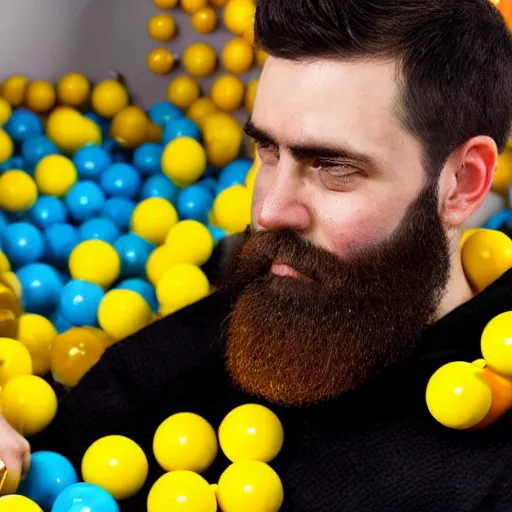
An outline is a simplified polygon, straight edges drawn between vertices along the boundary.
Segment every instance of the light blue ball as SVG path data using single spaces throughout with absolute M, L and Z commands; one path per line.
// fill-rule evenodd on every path
M 218 227 L 210 225 L 207 226 L 216 244 L 221 240 L 227 236 L 227 233 L 222 229 Z
M 0 209 L 0 235 L 2 231 L 8 224 L 8 220 L 6 214 L 2 211 Z
M 104 148 L 96 146 L 85 146 L 76 152 L 73 159 L 78 172 L 79 179 L 84 180 L 97 180 L 105 169 L 111 165 L 112 161 L 110 155 Z
M 36 263 L 24 266 L 17 271 L 16 274 L 22 286 L 22 304 L 25 311 L 29 313 L 33 313 L 47 316 L 55 310 L 59 302 L 60 295 L 63 288 L 62 282 L 56 270 L 49 265 L 41 263 Z
M 26 222 L 15 222 L 5 227 L 2 232 L 2 239 L 3 249 L 13 268 L 17 268 L 21 266 L 41 260 L 45 252 L 45 244 L 43 234 L 33 225 Z
M 97 326 L 97 314 L 100 303 L 104 296 L 104 292 L 100 286 L 96 284 L 80 280 L 70 280 L 64 287 L 61 293 L 59 310 L 66 321 L 75 326 Z
M 147 302 L 154 313 L 158 313 L 159 307 L 159 303 L 156 294 L 155 288 L 148 282 L 143 279 L 134 278 L 122 281 L 120 284 L 116 286 L 117 289 L 121 289 L 130 290 L 135 292 L 142 296 Z
M 166 123 L 163 132 L 163 145 L 165 146 L 173 140 L 179 137 L 189 137 L 201 142 L 201 132 L 197 124 L 192 120 L 185 118 L 179 118 L 177 119 L 172 119 Z
M 48 451 L 40 451 L 32 454 L 30 470 L 18 487 L 17 494 L 23 495 L 37 503 L 44 511 L 51 511 L 53 505 L 58 496 L 62 492 L 68 487 L 78 482 L 78 476 L 71 463 L 63 456 L 57 453 Z
M 120 275 L 124 278 L 129 277 L 141 276 L 145 274 L 146 265 L 147 261 L 155 246 L 133 233 L 122 236 L 113 244 L 120 257 L 121 261 L 121 271 Z
M 217 180 L 212 177 L 206 177 L 196 184 L 205 187 L 211 194 L 215 196 L 217 190 L 218 184 Z
M 180 189 L 166 176 L 162 174 L 158 174 L 148 178 L 143 185 L 141 191 L 141 200 L 153 197 L 158 197 L 166 199 L 171 202 L 174 203 L 178 195 Z
M 112 219 L 105 217 L 99 217 L 88 220 L 79 227 L 79 234 L 81 241 L 96 239 L 104 241 L 112 245 L 119 237 L 121 233 L 117 225 Z
M 208 222 L 207 221 L 208 214 L 213 205 L 213 196 L 206 188 L 197 184 L 194 184 L 182 190 L 178 196 L 177 205 L 178 212 L 181 219 L 192 219 L 204 223 Z
M 49 155 L 59 154 L 59 151 L 56 145 L 48 137 L 41 135 L 36 137 L 28 139 L 23 143 L 21 151 L 23 157 L 26 163 L 27 169 L 34 169 L 41 159 Z
M 101 186 L 107 196 L 112 197 L 124 197 L 133 199 L 138 195 L 141 184 L 141 179 L 136 169 L 132 165 L 125 163 L 114 163 L 104 171 L 101 176 L 100 181 Z
M 44 234 L 46 245 L 46 258 L 49 263 L 58 268 L 66 268 L 69 257 L 72 251 L 80 241 L 78 230 L 73 225 L 62 223 L 55 223 L 45 229 Z
M 59 334 L 61 334 L 67 331 L 73 327 L 73 325 L 67 321 L 58 308 L 50 318 L 50 320 Z
M 75 222 L 82 222 L 96 216 L 101 210 L 105 202 L 105 196 L 99 185 L 91 181 L 79 181 L 71 188 L 65 198 L 65 203 L 70 214 Z
M 232 162 L 225 167 L 221 172 L 219 176 L 217 189 L 216 193 L 219 194 L 224 190 L 234 185 L 245 185 L 245 181 L 248 173 L 253 164 L 250 160 L 240 159 Z
M 65 223 L 67 220 L 68 214 L 63 202 L 59 199 L 53 196 L 40 196 L 30 211 L 30 220 L 39 228 L 43 230 L 51 225 L 55 223 Z
M 125 230 L 129 228 L 133 211 L 137 205 L 130 199 L 119 197 L 115 197 L 106 201 L 102 209 L 102 214 L 106 217 L 114 221 L 121 230 Z
M 152 122 L 160 126 L 164 127 L 169 120 L 178 119 L 184 117 L 183 112 L 176 106 L 169 102 L 160 102 L 155 104 L 150 108 L 149 112 L 149 116 Z
M 112 495 L 102 488 L 94 484 L 82 482 L 71 485 L 65 489 L 57 498 L 50 512 L 119 512 L 119 507 Z
M 160 144 L 154 143 L 146 143 L 135 149 L 133 157 L 133 164 L 139 171 L 143 175 L 149 175 L 159 173 L 161 172 L 161 161 L 163 152 L 163 148 Z
M 122 145 L 116 140 L 111 138 L 106 138 L 103 143 L 102 146 L 110 155 L 112 163 L 124 162 L 128 162 L 131 160 L 132 150 L 128 149 Z
M 9 134 L 14 142 L 18 144 L 21 144 L 27 140 L 42 135 L 44 131 L 42 123 L 36 114 L 24 108 L 19 108 L 13 112 L 10 118 L 4 126 L 5 131 Z

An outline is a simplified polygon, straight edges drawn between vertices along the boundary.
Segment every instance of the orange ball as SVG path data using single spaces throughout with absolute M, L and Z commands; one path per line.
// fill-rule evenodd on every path
M 178 2 L 178 0 L 153 0 L 154 5 L 158 8 L 161 9 L 171 9 L 177 6 Z
M 165 75 L 169 73 L 172 69 L 174 65 L 175 61 L 174 55 L 166 48 L 156 48 L 149 53 L 148 58 L 148 66 L 150 70 L 154 73 L 158 75 Z
M 217 8 L 225 6 L 227 4 L 228 0 L 209 0 L 210 5 L 214 6 L 212 7 L 217 7 Z
M 148 24 L 148 32 L 151 37 L 158 41 L 165 42 L 169 42 L 174 36 L 176 32 L 176 24 L 174 20 L 171 16 L 167 15 L 158 15 L 151 18 Z
M 512 0 L 491 0 L 494 5 L 496 6 L 503 16 L 508 27 L 512 30 Z
M 258 49 L 255 52 L 255 56 L 257 65 L 262 69 L 267 60 L 269 56 L 264 50 Z
M 29 83 L 26 89 L 25 96 L 27 106 L 34 111 L 40 113 L 48 112 L 55 105 L 56 99 L 56 94 L 54 86 L 49 81 L 34 81 Z
M 254 59 L 254 53 L 251 45 L 242 37 L 236 37 L 229 41 L 225 46 L 223 50 L 222 57 L 223 66 L 232 73 L 237 74 L 242 74 L 248 71 L 252 66 Z
M 218 22 L 218 16 L 215 10 L 211 7 L 207 6 L 194 13 L 191 20 L 193 28 L 198 32 L 204 34 L 210 33 L 216 29 Z

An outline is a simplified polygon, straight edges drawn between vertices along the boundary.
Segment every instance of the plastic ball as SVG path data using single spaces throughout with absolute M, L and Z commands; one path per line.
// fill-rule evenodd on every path
M 11 106 L 8 101 L 1 97 L 0 98 L 0 126 L 3 126 L 9 119 L 12 114 L 12 110 Z
M 132 231 L 144 239 L 156 245 L 162 244 L 168 232 L 178 221 L 178 215 L 173 205 L 168 201 L 162 198 L 154 197 L 145 200 L 138 204 L 133 213 L 131 221 L 131 227 Z
M 207 164 L 205 150 L 198 141 L 189 137 L 180 137 L 170 142 L 165 148 L 162 157 L 162 168 L 164 173 L 175 183 L 179 186 L 185 186 L 194 183 L 205 172 Z
M 283 486 L 279 477 L 275 471 L 264 462 L 245 460 L 230 465 L 220 477 L 216 493 L 219 505 L 223 512 L 245 512 L 251 510 L 262 512 L 277 512 L 281 507 L 284 497 Z
M 158 197 L 163 198 L 171 202 L 175 201 L 178 195 L 179 191 L 178 187 L 164 175 L 154 175 L 147 179 L 141 190 L 141 198 L 142 200 L 153 197 Z
M 261 68 L 263 68 L 269 56 L 264 50 L 258 49 L 255 52 L 256 61 L 257 65 Z
M 31 138 L 39 136 L 43 134 L 43 128 L 42 123 L 36 114 L 25 109 L 19 109 L 13 112 L 9 120 L 4 126 L 5 130 L 10 136 L 14 142 L 20 144 Z
M 100 304 L 98 312 L 98 320 L 101 327 L 109 336 L 116 340 L 120 340 L 133 334 L 149 324 L 153 317 L 151 310 L 147 302 L 137 293 L 131 290 L 119 289 L 114 289 L 107 293 Z
M 121 237 L 115 242 L 114 247 L 120 256 L 121 262 L 121 277 L 141 276 L 144 275 L 147 261 L 151 253 L 155 248 L 155 246 L 133 233 L 130 233 Z
M 156 143 L 160 144 L 162 139 L 162 127 L 151 121 L 149 121 L 147 126 L 145 142 L 150 143 Z
M 157 48 L 150 51 L 147 61 L 150 71 L 158 75 L 165 75 L 169 73 L 174 66 L 175 60 L 174 54 L 166 48 Z
M 145 112 L 140 107 L 134 106 L 128 106 L 115 115 L 110 126 L 110 135 L 125 147 L 134 148 L 145 142 L 149 119 Z
M 133 278 L 131 279 L 127 279 L 123 281 L 116 286 L 116 289 L 130 290 L 139 294 L 148 304 L 153 312 L 157 314 L 159 306 L 154 287 L 148 282 L 143 279 L 137 278 Z
M 0 208 L 12 212 L 22 212 L 27 210 L 33 206 L 36 202 L 38 195 L 37 187 L 33 179 L 26 172 L 19 170 L 10 170 L 0 176 Z
M 102 288 L 95 284 L 85 281 L 75 280 L 71 280 L 63 288 L 60 299 L 60 310 L 65 319 L 73 326 L 83 326 L 87 325 L 92 326 L 96 325 L 98 308 L 101 301 L 104 295 Z
M 9 102 L 12 107 L 18 107 L 23 104 L 25 98 L 25 94 L 26 88 L 29 82 L 28 78 L 24 76 L 17 75 L 6 78 L 2 83 L 1 92 L 2 97 Z
M 51 321 L 54 326 L 59 334 L 65 333 L 73 327 L 62 315 L 60 311 L 57 309 L 51 317 Z
M 247 43 L 252 47 L 250 48 L 254 47 L 255 39 L 255 37 L 254 26 L 251 25 L 245 29 L 242 35 L 242 36 Z
M 46 156 L 59 153 L 57 146 L 49 139 L 46 136 L 42 135 L 37 137 L 26 140 L 22 146 L 22 156 L 26 163 L 27 169 L 33 169 L 38 164 L 40 160 Z
M 248 27 L 254 25 L 255 13 L 255 2 L 252 0 L 229 0 L 224 10 L 224 25 L 229 31 L 236 35 L 241 36 Z
M 163 143 L 165 146 L 175 139 L 182 137 L 187 137 L 195 139 L 199 142 L 201 139 L 201 133 L 199 127 L 194 121 L 184 118 L 169 121 L 165 126 L 163 133 Z
M 205 187 L 198 184 L 196 184 L 182 190 L 178 197 L 177 206 L 180 217 L 184 219 L 196 220 L 205 223 L 207 219 L 208 213 L 212 207 L 213 203 L 213 196 Z
M 225 190 L 218 195 L 214 202 L 213 211 L 219 227 L 229 233 L 242 232 L 251 222 L 251 193 L 245 186 L 239 185 L 235 185 Z
M 42 258 L 45 250 L 45 245 L 43 236 L 39 230 L 31 224 L 24 222 L 10 224 L 4 228 L 1 234 L 2 237 L 3 251 L 9 260 L 14 269 L 26 264 L 35 262 Z
M 7 257 L 2 250 L 1 252 L 0 250 L 0 274 L 9 271 L 11 267 L 9 261 Z
M 259 80 L 255 79 L 250 82 L 247 87 L 245 101 L 245 107 L 249 115 L 251 115 L 253 111 L 254 107 L 257 90 L 259 84 Z
M 169 42 L 174 36 L 176 32 L 176 24 L 174 20 L 171 16 L 167 15 L 158 15 L 151 18 L 148 24 L 148 34 L 154 39 L 158 41 L 165 42 Z
M 0 129 L 0 163 L 7 162 L 11 157 L 13 153 L 14 149 L 13 142 L 10 136 L 2 129 Z
M 0 497 L 0 510 L 3 512 L 43 512 L 41 508 L 35 503 L 30 499 L 20 495 L 14 494 L 10 494 L 8 495 Z
M 242 74 L 247 72 L 252 66 L 254 59 L 254 51 L 250 44 L 243 37 L 237 37 L 228 42 L 224 48 L 222 54 L 222 58 L 223 66 L 230 72 L 236 74 Z
M 254 189 L 257 175 L 261 166 L 261 162 L 257 153 L 256 153 L 254 161 L 246 177 L 245 184 L 246 186 L 252 193 Z
M 493 176 L 492 186 L 492 190 L 504 196 L 508 195 L 510 186 L 512 183 L 512 151 L 508 150 L 498 156 L 498 164 L 495 172 Z
M 67 262 L 72 251 L 80 241 L 78 231 L 75 227 L 69 224 L 55 223 L 45 229 L 44 234 L 46 249 L 46 259 L 53 265 L 55 265 L 60 268 L 67 264 Z
M 101 188 L 95 183 L 91 181 L 80 181 L 73 186 L 65 197 L 65 202 L 68 210 L 72 218 L 77 222 L 82 222 L 96 216 L 102 209 L 105 203 L 105 196 Z
M 182 117 L 183 117 L 183 114 L 179 108 L 169 102 L 162 102 L 154 104 L 149 111 L 149 116 L 152 122 L 153 122 L 160 126 L 164 126 L 168 121 Z
M 159 302 L 166 310 L 170 309 L 175 311 L 198 301 L 207 296 L 210 292 L 210 284 L 205 274 L 198 266 L 187 263 L 177 263 L 169 268 L 160 279 L 156 287 L 156 291 Z
M 223 112 L 218 112 L 206 117 L 202 124 L 204 145 L 209 163 L 220 168 L 224 167 L 237 157 L 241 149 L 243 138 L 243 132 L 242 128 L 236 119 L 232 116 Z
M 106 490 L 117 500 L 124 500 L 137 494 L 144 484 L 148 474 L 148 461 L 142 449 L 133 441 L 127 437 L 116 435 L 110 435 L 102 438 L 94 442 L 87 450 L 82 460 L 81 468 L 84 481 L 95 484 Z
M 131 199 L 120 197 L 115 197 L 106 201 L 102 209 L 102 214 L 107 218 L 112 220 L 120 229 L 125 230 L 129 227 L 133 211 L 136 205 Z
M 228 1 L 229 0 L 209 0 L 209 3 L 214 7 L 221 8 L 219 7 L 224 7 Z
M 466 241 L 462 249 L 461 253 L 464 270 L 472 286 L 479 292 L 483 290 L 510 268 L 512 267 L 512 240 L 506 235 L 500 231 L 488 230 L 479 230 L 470 236 Z
M 166 245 L 161 245 L 152 252 L 147 262 L 146 269 L 148 279 L 155 287 L 160 279 L 169 268 L 176 263 L 175 258 L 178 256 L 173 252 L 171 248 Z
M 206 263 L 212 255 L 214 243 L 213 239 L 207 227 L 201 223 L 193 220 L 185 220 L 178 223 L 171 229 L 166 237 L 165 243 L 178 255 L 180 262 L 189 263 L 200 266 Z
M 99 486 L 88 483 L 80 482 L 70 486 L 60 493 L 53 505 L 52 512 L 119 512 L 119 506 L 111 494 Z
M 188 73 L 195 77 L 200 78 L 210 76 L 215 70 L 217 63 L 217 57 L 215 52 L 211 46 L 205 43 L 199 42 L 191 45 L 183 52 L 182 59 L 182 63 Z
M 28 107 L 35 112 L 44 113 L 48 111 L 54 107 L 56 100 L 56 92 L 52 84 L 46 81 L 34 81 L 29 83 L 26 89 L 25 100 Z
M 35 375 L 44 376 L 50 371 L 50 364 L 51 346 L 58 334 L 52 323 L 46 318 L 40 315 L 27 313 L 22 315 L 18 321 L 18 332 L 17 339 L 26 347 L 30 354 L 32 362 L 33 372 Z
M 103 117 L 109 119 L 113 117 L 129 104 L 129 96 L 125 86 L 118 81 L 113 79 L 109 79 L 97 84 L 93 89 L 91 99 L 94 111 Z
M 177 6 L 178 2 L 178 0 L 153 0 L 154 5 L 158 8 L 161 9 L 171 9 Z
M 8 338 L 0 338 L 0 355 L 2 364 L 0 366 L 0 387 L 3 388 L 7 382 L 17 377 L 25 375 L 31 375 L 33 371 L 32 360 L 28 350 L 21 342 Z
M 181 0 L 181 6 L 184 11 L 190 14 L 192 14 L 198 11 L 206 6 L 208 2 L 208 0 Z
M 204 7 L 194 13 L 191 20 L 193 28 L 198 32 L 202 34 L 212 33 L 217 27 L 218 23 L 218 17 L 216 12 L 213 8 L 209 7 Z
M 220 109 L 228 112 L 232 112 L 242 106 L 245 92 L 245 87 L 242 81 L 238 77 L 227 75 L 221 77 L 216 80 L 212 87 L 211 94 L 212 99 L 216 106 Z
M 51 225 L 55 223 L 65 223 L 67 220 L 67 211 L 62 201 L 52 196 L 41 196 L 36 202 L 30 212 L 30 217 L 33 223 L 39 228 L 43 230 Z
M 148 496 L 147 507 L 147 512 L 169 512 L 173 511 L 188 512 L 217 512 L 217 503 L 213 489 L 203 477 L 191 471 L 174 471 L 165 474 L 158 479 L 151 488 Z
M 99 217 L 88 220 L 79 227 L 79 235 L 82 241 L 95 239 L 104 241 L 108 243 L 112 244 L 120 237 L 120 230 L 114 221 L 105 217 Z
M 197 124 L 202 127 L 202 121 L 208 116 L 218 111 L 217 106 L 213 103 L 212 98 L 206 97 L 199 98 L 191 104 L 186 113 L 186 116 Z
M 101 174 L 100 183 L 107 196 L 114 197 L 118 197 L 135 198 L 139 190 L 141 182 L 140 177 L 137 171 L 132 165 L 125 163 L 114 163 Z
M 240 159 L 231 163 L 222 170 L 219 176 L 218 182 L 217 193 L 218 194 L 224 190 L 234 185 L 245 185 L 247 175 L 253 164 L 250 160 Z
M 161 172 L 161 159 L 163 152 L 163 148 L 160 144 L 152 143 L 146 143 L 136 149 L 133 156 L 133 164 L 142 175 L 152 175 Z
M 212 196 L 215 196 L 217 193 L 218 184 L 217 180 L 212 177 L 205 177 L 205 178 L 198 182 L 197 185 L 199 185 L 209 191 Z
M 170 102 L 179 108 L 184 110 L 188 108 L 193 102 L 199 98 L 200 94 L 200 87 L 198 83 L 194 78 L 184 75 L 186 76 L 180 76 L 171 81 L 167 89 L 167 96 Z
M 99 178 L 104 170 L 110 166 L 112 162 L 110 156 L 106 150 L 101 147 L 91 146 L 87 146 L 82 148 L 74 155 L 73 160 L 77 170 L 78 174 L 80 180 L 95 180 Z
M 91 91 L 91 86 L 89 80 L 84 75 L 77 73 L 71 73 L 62 77 L 57 84 L 57 95 L 58 99 L 61 104 L 76 107 L 80 107 L 84 105 L 89 98 Z
M 210 232 L 214 240 L 215 244 L 218 244 L 221 240 L 227 236 L 227 233 L 223 230 L 222 229 L 212 225 L 208 225 L 208 229 Z
M 84 114 L 84 117 L 92 121 L 97 125 L 98 125 L 104 138 L 108 138 L 109 128 L 110 130 L 110 124 L 111 120 L 102 117 L 94 111 L 89 111 Z
M 54 379 L 64 385 L 70 387 L 76 386 L 83 376 L 99 361 L 105 350 L 104 340 L 97 330 L 86 327 L 72 327 L 59 335 L 54 341 L 51 348 L 51 371 Z
M 35 180 L 40 192 L 43 194 L 52 195 L 57 197 L 61 197 L 65 196 L 77 181 L 78 174 L 74 163 L 68 158 L 62 155 L 48 155 L 40 160 L 35 169 Z
M 510 333 L 512 322 L 512 312 L 505 312 L 494 317 L 485 327 L 481 338 L 481 350 L 488 367 L 495 372 L 509 379 L 512 378 L 512 367 L 510 354 L 511 350 L 510 340 L 512 337 Z

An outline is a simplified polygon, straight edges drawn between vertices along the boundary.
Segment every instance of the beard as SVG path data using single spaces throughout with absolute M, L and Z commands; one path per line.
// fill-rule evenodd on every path
M 346 260 L 305 240 L 295 230 L 250 232 L 231 261 L 222 289 L 238 293 L 229 317 L 226 351 L 227 370 L 234 381 L 246 392 L 278 405 L 305 405 L 329 399 L 350 391 L 405 361 L 417 346 L 425 329 L 434 322 L 450 274 L 450 254 L 448 241 L 438 212 L 437 185 L 432 179 L 409 206 L 400 225 L 388 239 L 364 248 Z M 271 271 L 272 262 L 277 259 L 286 263 L 301 273 L 306 279 L 274 275 Z

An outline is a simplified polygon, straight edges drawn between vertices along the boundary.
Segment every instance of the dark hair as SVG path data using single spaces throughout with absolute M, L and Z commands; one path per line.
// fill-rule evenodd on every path
M 397 111 L 404 126 L 422 142 L 427 166 L 437 176 L 452 151 L 473 136 L 486 135 L 494 139 L 500 152 L 504 149 L 512 123 L 512 37 L 500 13 L 489 0 L 257 0 L 255 27 L 256 45 L 275 57 L 296 60 L 322 58 L 357 59 L 372 58 L 389 59 L 398 62 L 400 72 Z

